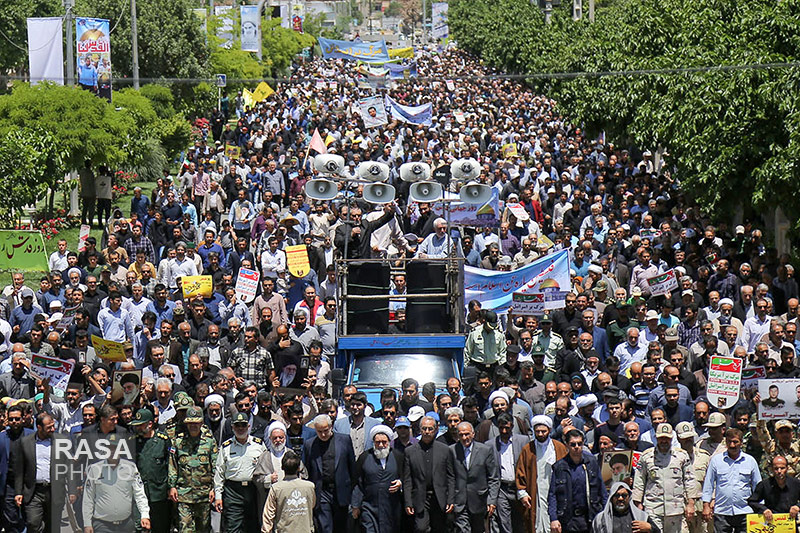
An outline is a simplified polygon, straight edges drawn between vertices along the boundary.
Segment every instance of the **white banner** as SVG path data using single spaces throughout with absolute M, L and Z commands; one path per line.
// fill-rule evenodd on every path
M 800 416 L 800 379 L 786 379 L 761 379 L 758 383 L 758 389 L 760 400 L 758 415 L 759 419 L 764 420 L 790 419 L 797 420 Z
M 219 45 L 224 48 L 231 48 L 233 45 L 233 21 L 230 17 L 230 13 L 233 9 L 232 6 L 214 6 L 214 14 L 220 18 L 219 25 L 216 32 L 217 37 L 224 41 Z
M 433 2 L 432 7 L 431 36 L 435 39 L 445 39 L 449 37 L 448 14 L 448 4 L 445 2 Z
M 46 80 L 55 82 L 60 85 L 64 85 L 64 72 L 62 22 L 62 17 L 49 17 L 45 18 L 27 18 L 29 65 L 31 85 Z
M 259 52 L 261 43 L 260 18 L 259 9 L 257 5 L 240 5 L 241 23 L 241 49 L 244 51 Z

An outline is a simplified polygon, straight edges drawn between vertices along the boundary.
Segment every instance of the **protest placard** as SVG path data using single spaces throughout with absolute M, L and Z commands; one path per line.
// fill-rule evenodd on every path
M 37 354 L 33 354 L 31 361 L 31 371 L 43 379 L 48 378 L 51 386 L 55 389 L 65 393 L 74 366 L 73 362 Z
M 787 379 L 761 379 L 758 383 L 758 390 L 761 400 L 758 406 L 758 415 L 760 420 L 792 419 L 796 419 L 800 418 L 800 379 Z
M 285 250 L 287 258 L 287 268 L 293 276 L 301 278 L 307 275 L 310 271 L 310 265 L 307 250 L 305 245 L 297 245 L 293 246 L 287 246 Z
M 739 399 L 743 361 L 739 358 L 715 356 L 711 358 L 706 394 L 714 407 L 721 409 L 726 409 L 732 407 Z
M 211 275 L 200 275 L 198 276 L 186 276 L 181 279 L 183 295 L 184 299 L 192 298 L 196 296 L 207 297 L 211 297 L 213 293 L 213 280 Z
M 117 362 L 126 362 L 127 360 L 124 351 L 124 345 L 118 342 L 107 340 L 95 335 L 91 335 L 92 345 L 93 346 L 98 357 L 108 361 Z
M 258 271 L 249 269 L 242 267 L 239 271 L 235 288 L 236 295 L 239 300 L 244 303 L 249 303 L 254 300 L 257 292 L 259 279 L 260 275 Z
M 656 296 L 665 294 L 677 288 L 678 286 L 678 281 L 673 268 L 670 270 L 654 277 L 646 279 L 650 288 L 651 296 Z

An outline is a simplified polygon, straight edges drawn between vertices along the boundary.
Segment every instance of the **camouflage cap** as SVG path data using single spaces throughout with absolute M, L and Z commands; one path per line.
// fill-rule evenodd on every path
M 203 413 L 201 409 L 192 405 L 188 410 L 186 416 L 184 420 L 187 423 L 201 423 L 204 421 L 203 417 Z
M 194 401 L 186 393 L 180 392 L 175 395 L 173 402 L 176 410 L 188 409 L 195 406 Z

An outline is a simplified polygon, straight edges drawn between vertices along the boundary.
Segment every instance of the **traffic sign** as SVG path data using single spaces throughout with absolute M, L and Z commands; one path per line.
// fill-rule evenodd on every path
M 227 83 L 227 78 L 226 74 L 216 74 L 216 85 L 218 88 L 222 88 L 226 87 Z

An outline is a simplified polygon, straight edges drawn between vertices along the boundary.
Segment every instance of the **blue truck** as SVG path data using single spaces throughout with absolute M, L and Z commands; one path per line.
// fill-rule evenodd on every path
M 333 378 L 335 385 L 352 384 L 365 393 L 375 410 L 380 409 L 380 392 L 387 387 L 399 391 L 400 383 L 407 378 L 414 378 L 422 385 L 429 382 L 435 383 L 438 393 L 445 391 L 447 380 L 452 377 L 461 378 L 465 340 L 463 293 L 463 259 L 415 259 L 411 260 L 377 260 L 339 261 L 337 265 L 339 320 L 337 351 Z M 393 282 L 401 274 L 406 280 L 405 294 L 398 294 Z

